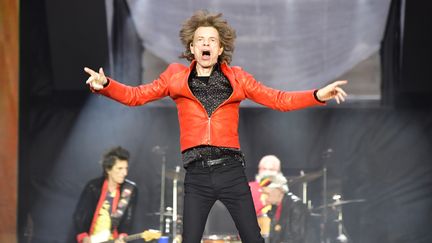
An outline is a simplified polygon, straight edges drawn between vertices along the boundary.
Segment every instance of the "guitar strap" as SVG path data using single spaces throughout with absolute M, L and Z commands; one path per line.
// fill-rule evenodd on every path
M 133 190 L 135 190 L 135 183 L 126 179 L 125 183 L 123 185 L 122 189 L 121 194 L 117 208 L 111 215 L 111 217 L 112 229 L 116 229 L 119 225 L 121 219 L 129 204 Z

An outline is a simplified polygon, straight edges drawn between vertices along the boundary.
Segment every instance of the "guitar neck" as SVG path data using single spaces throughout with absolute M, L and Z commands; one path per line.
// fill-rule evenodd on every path
M 131 235 L 128 236 L 123 238 L 123 241 L 127 242 L 129 241 L 136 240 L 142 238 L 142 234 L 140 233 Z M 107 240 L 109 241 L 100 242 L 103 243 L 113 243 L 116 241 L 114 240 Z
M 153 230 L 146 230 L 144 232 L 127 236 L 122 239 L 126 242 L 139 239 L 143 239 L 146 241 L 155 240 L 153 239 L 158 239 L 161 237 L 161 233 L 159 231 Z M 113 243 L 116 241 L 114 240 L 110 240 L 101 242 L 99 243 Z
M 141 239 L 142 237 L 142 233 L 138 233 L 140 234 L 135 234 L 128 236 L 122 239 L 126 242 L 134 240 Z

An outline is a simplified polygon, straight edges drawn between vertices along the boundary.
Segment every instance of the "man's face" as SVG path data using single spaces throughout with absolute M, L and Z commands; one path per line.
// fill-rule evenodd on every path
M 128 173 L 128 161 L 126 160 L 121 160 L 117 159 L 115 163 L 111 169 L 107 171 L 108 176 L 108 180 L 114 182 L 118 184 L 122 184 L 124 181 Z
M 213 27 L 200 27 L 196 29 L 192 43 L 190 45 L 190 50 L 194 56 L 195 60 L 197 61 L 197 65 L 203 68 L 210 68 L 217 63 L 218 57 L 223 51 L 223 47 L 221 47 L 220 43 L 219 34 L 217 30 Z
M 280 171 L 280 167 L 278 163 L 272 161 L 263 163 L 259 166 L 258 174 L 262 176 L 273 176 L 277 175 Z

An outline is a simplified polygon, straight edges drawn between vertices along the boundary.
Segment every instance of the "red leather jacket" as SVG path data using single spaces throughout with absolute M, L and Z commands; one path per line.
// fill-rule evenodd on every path
M 204 107 L 192 93 L 188 85 L 188 78 L 195 65 L 194 60 L 189 67 L 178 63 L 170 64 L 166 70 L 153 82 L 135 87 L 124 85 L 109 78 L 109 84 L 103 89 L 98 92 L 115 100 L 129 106 L 136 106 L 140 105 L 169 96 L 175 101 L 178 110 L 178 114 L 180 129 L 180 142 L 182 151 L 200 145 L 209 145 L 223 147 L 240 148 L 238 133 L 239 113 L 239 106 L 241 101 L 247 98 L 272 109 L 283 111 L 287 111 L 304 108 L 309 106 L 323 104 L 314 98 L 314 90 L 295 92 L 285 92 L 273 89 L 265 86 L 259 82 L 250 74 L 238 67 L 231 67 L 224 63 L 221 64 L 221 69 L 223 73 L 229 80 L 233 89 L 231 96 L 220 105 L 209 118 Z

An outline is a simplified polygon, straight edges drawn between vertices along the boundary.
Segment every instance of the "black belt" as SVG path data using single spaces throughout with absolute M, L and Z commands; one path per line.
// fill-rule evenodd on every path
M 199 160 L 192 162 L 187 165 L 187 167 L 193 167 L 208 168 L 214 166 L 232 162 L 236 161 L 236 159 L 232 157 L 225 157 L 221 158 L 212 160 Z
M 198 164 L 204 168 L 213 166 L 218 165 L 229 162 L 229 161 L 233 159 L 232 157 L 225 157 L 221 158 L 212 160 L 205 160 L 197 161 L 196 164 Z

